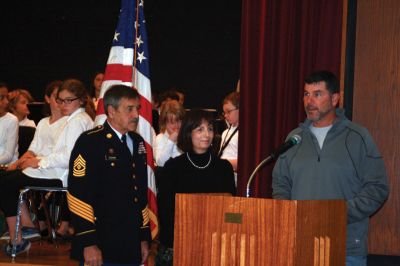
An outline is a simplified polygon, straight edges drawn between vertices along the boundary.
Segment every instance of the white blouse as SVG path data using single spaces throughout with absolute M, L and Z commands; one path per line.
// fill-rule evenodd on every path
M 0 164 L 10 164 L 18 159 L 18 118 L 14 115 L 10 113 L 7 113 L 0 118 Z
M 63 182 L 63 186 L 67 188 L 67 182 L 69 162 L 70 155 L 77 139 L 83 132 L 92 128 L 93 126 L 93 122 L 89 115 L 85 112 L 84 108 L 80 108 L 74 112 L 74 113 L 67 117 L 65 121 L 58 131 L 59 132 L 55 137 L 56 141 L 48 154 L 41 156 L 37 156 L 40 160 L 39 164 L 39 168 L 27 168 L 22 172 L 30 177 L 48 179 L 59 179 Z
M 169 135 L 166 130 L 165 133 L 161 133 L 156 136 L 153 146 L 154 159 L 155 159 L 157 166 L 163 167 L 166 161 L 170 159 L 170 158 L 174 158 L 182 154 L 182 153 L 175 143 L 169 139 Z
M 237 159 L 238 157 L 238 139 L 239 131 L 236 131 L 236 132 L 232 137 L 225 149 L 223 151 L 221 157 L 223 159 Z M 222 134 L 221 139 L 221 148 L 224 144 L 225 139 L 225 143 L 235 131 L 236 127 L 232 126 L 229 130 L 229 128 L 225 130 Z
M 50 117 L 47 117 L 40 120 L 38 124 L 32 141 L 30 145 L 28 150 L 36 154 L 36 156 L 43 156 L 41 157 L 47 156 L 51 154 L 56 143 L 57 142 L 57 138 L 60 134 L 64 127 L 68 116 L 64 116 L 56 121 L 50 124 Z
M 223 151 L 221 157 L 221 159 L 232 160 L 237 160 L 238 158 L 238 138 L 239 132 L 237 129 L 236 133 L 235 130 L 237 127 L 232 126 L 229 130 L 229 128 L 225 130 L 222 134 L 221 138 L 222 140 L 220 148 L 224 145 L 224 140 L 227 141 L 234 132 L 236 134 L 233 135 L 225 149 Z M 237 172 L 235 170 L 234 174 L 235 184 L 237 187 Z
M 29 119 L 26 116 L 23 120 L 19 121 L 19 126 L 26 126 L 35 128 L 36 126 L 35 122 L 34 121 Z

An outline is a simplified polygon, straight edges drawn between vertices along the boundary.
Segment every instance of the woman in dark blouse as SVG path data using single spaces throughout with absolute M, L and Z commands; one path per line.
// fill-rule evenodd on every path
M 156 265 L 172 265 L 172 255 L 174 228 L 175 193 L 226 193 L 235 194 L 235 188 L 233 168 L 229 162 L 213 155 L 211 151 L 211 147 L 214 137 L 214 122 L 212 114 L 203 110 L 191 110 L 184 118 L 178 138 L 177 145 L 184 153 L 177 157 L 171 159 L 166 162 L 160 177 L 160 183 L 158 193 L 158 201 L 160 225 L 160 246 L 156 261 Z

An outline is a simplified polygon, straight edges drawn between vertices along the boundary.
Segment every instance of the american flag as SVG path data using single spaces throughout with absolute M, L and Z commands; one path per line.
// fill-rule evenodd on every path
M 140 100 L 141 106 L 139 122 L 137 131 L 144 139 L 146 143 L 148 172 L 148 197 L 151 232 L 153 239 L 157 235 L 158 231 L 157 211 L 153 153 L 152 147 L 154 131 L 152 127 L 152 119 L 151 88 L 149 74 L 149 55 L 147 45 L 147 38 L 144 15 L 143 4 L 143 0 L 122 0 L 118 25 L 114 34 L 113 41 L 106 67 L 104 79 L 102 84 L 96 119 L 96 124 L 103 124 L 106 118 L 104 111 L 103 102 L 102 98 L 109 87 L 115 84 L 123 84 L 137 89 L 141 97 Z

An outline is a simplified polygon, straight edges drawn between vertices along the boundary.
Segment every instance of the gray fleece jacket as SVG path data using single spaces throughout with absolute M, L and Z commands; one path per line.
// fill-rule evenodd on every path
M 341 109 L 336 109 L 337 118 L 327 134 L 321 150 L 315 136 L 310 130 L 311 121 L 306 119 L 304 123 L 290 133 L 288 138 L 296 134 L 302 137 L 302 142 L 280 156 L 273 169 L 273 198 L 278 199 L 305 200 L 336 199 L 344 199 L 347 203 L 347 231 L 346 256 L 360 256 L 367 255 L 367 245 L 369 216 L 376 212 L 388 196 L 389 191 L 386 171 L 382 157 L 368 130 L 348 120 Z

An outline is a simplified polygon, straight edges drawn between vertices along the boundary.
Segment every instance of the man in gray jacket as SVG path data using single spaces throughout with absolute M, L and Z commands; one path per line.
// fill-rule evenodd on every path
M 273 170 L 273 198 L 278 199 L 305 200 L 336 199 L 344 199 L 347 203 L 347 230 L 346 253 L 346 266 L 359 265 L 366 265 L 368 230 L 369 216 L 378 210 L 387 197 L 389 191 L 385 166 L 379 151 L 367 129 L 352 122 L 345 117 L 342 110 L 336 108 L 340 98 L 338 81 L 334 74 L 326 71 L 314 72 L 305 79 L 305 83 L 303 100 L 307 118 L 304 123 L 290 133 L 288 138 L 296 134 L 302 136 L 302 142 L 280 156 Z

